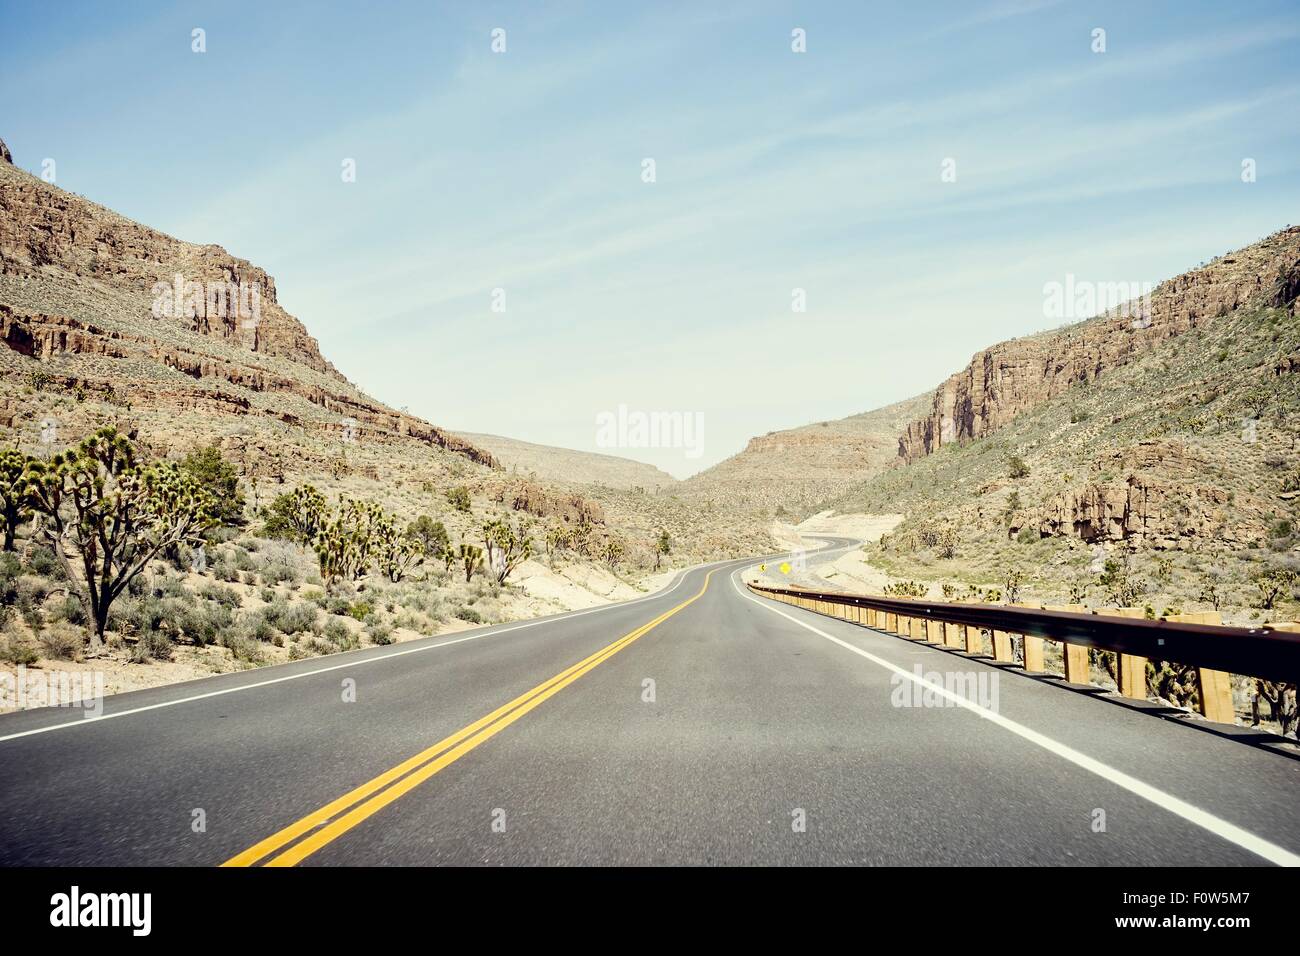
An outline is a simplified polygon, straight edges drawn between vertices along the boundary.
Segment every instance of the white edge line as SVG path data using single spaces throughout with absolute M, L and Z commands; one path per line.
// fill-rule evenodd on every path
M 923 678 L 871 653 L 827 633 L 742 590 L 737 582 L 737 571 L 731 575 L 732 585 L 742 597 L 892 672 L 905 678 L 1046 750 L 1225 840 L 1280 866 L 1300 866 L 1300 856 L 1214 815 L 1055 740 L 983 707 L 944 687 L 926 682 Z
M 563 621 L 587 614 L 627 607 L 649 600 L 663 597 L 675 591 L 695 567 L 682 570 L 672 585 L 648 595 L 624 602 L 618 602 L 504 626 L 498 626 L 462 637 L 323 667 L 297 673 L 110 713 L 45 726 L 0 736 L 0 743 L 11 740 L 71 727 L 85 726 L 107 720 L 277 684 L 340 670 L 368 665 L 415 653 L 419 653 L 530 627 Z M 34 712 L 46 708 L 34 708 L 30 711 L 18 711 L 14 713 Z
M 608 604 L 500 627 L 441 642 L 346 662 L 284 676 L 115 712 L 45 726 L 0 736 L 0 743 L 12 740 L 72 727 L 88 726 L 103 721 L 272 685 L 340 670 L 368 665 L 415 653 L 419 653 L 539 625 L 564 621 L 588 614 L 623 608 L 668 595 L 681 586 L 691 572 L 735 563 L 736 558 L 698 565 L 680 570 L 672 586 L 632 600 Z M 32 708 L 36 711 L 46 708 Z

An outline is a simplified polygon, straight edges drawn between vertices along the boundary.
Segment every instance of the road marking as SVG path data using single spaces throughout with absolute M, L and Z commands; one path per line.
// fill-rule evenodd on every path
M 229 867 L 250 866 L 287 846 L 304 834 L 308 836 L 267 861 L 265 866 L 292 866 L 339 837 L 480 745 L 653 629 L 703 596 L 714 571 L 710 569 L 700 590 L 691 597 L 492 712 L 249 848 L 222 864 Z
M 861 649 L 783 611 L 770 602 L 762 600 L 742 590 L 734 572 L 731 577 L 732 585 L 741 596 L 778 615 L 902 677 L 921 685 L 926 689 L 1052 753 L 1212 833 L 1221 838 L 1280 866 L 1300 866 L 1300 856 L 1214 815 L 1036 731 L 985 708 L 946 688 L 926 682 L 923 678 L 865 650 Z
M 503 627 L 488 629 L 459 638 L 350 661 L 269 679 L 125 710 L 65 722 L 0 736 L 0 743 L 10 740 L 72 727 L 88 726 L 98 722 L 273 685 L 339 670 L 369 665 L 412 654 L 424 652 L 530 627 L 567 620 L 588 614 L 628 607 L 649 600 L 663 597 L 675 591 L 685 580 L 690 569 L 684 569 L 672 586 L 653 594 L 631 600 L 538 619 Z

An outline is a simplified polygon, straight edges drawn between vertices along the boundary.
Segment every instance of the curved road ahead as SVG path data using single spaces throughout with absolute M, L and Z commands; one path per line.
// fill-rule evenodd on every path
M 1243 741 L 1235 733 L 1154 716 L 1133 705 L 755 597 L 739 583 L 748 560 L 683 572 L 667 590 L 634 602 L 109 697 L 101 720 L 51 708 L 0 716 L 0 863 L 101 865 L 592 864 L 1294 864 L 1300 861 L 1300 760 Z M 911 674 L 969 674 L 994 713 L 971 706 L 926 706 Z M 830 538 L 823 559 L 854 543 Z

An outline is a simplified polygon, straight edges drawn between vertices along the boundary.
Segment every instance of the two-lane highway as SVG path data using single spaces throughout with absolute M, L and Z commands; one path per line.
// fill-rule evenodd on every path
M 79 720 L 64 710 L 33 711 L 0 717 L 0 862 L 7 864 L 180 864 L 207 865 L 744 863 L 1067 864 L 1295 864 L 1300 835 L 1295 808 L 1300 761 L 999 667 L 754 597 L 739 584 L 746 560 L 683 572 L 664 592 L 631 603 L 111 697 L 100 720 Z M 927 707 L 910 690 L 918 664 L 923 672 L 970 672 L 995 691 L 996 712 L 945 700 Z M 822 558 L 853 543 L 829 538 Z

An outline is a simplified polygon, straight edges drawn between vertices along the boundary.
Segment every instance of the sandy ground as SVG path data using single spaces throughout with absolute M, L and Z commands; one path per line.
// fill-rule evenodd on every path
M 823 533 L 875 542 L 884 534 L 893 530 L 905 517 L 901 514 L 884 514 L 880 515 L 860 513 L 838 514 L 832 511 L 822 512 L 807 519 L 798 526 L 798 531 L 802 533 Z

